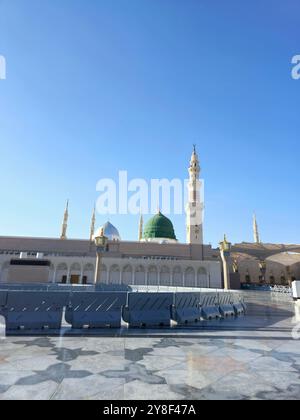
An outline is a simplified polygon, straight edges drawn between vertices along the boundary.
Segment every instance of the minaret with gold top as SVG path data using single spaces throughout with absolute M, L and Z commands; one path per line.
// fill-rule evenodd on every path
M 62 228 L 60 239 L 62 240 L 66 240 L 67 238 L 67 234 L 68 220 L 69 212 L 68 214 L 69 206 L 69 201 L 68 199 L 66 206 L 63 219 Z
M 143 215 L 141 211 L 140 213 L 139 225 L 138 234 L 138 241 L 141 242 L 143 238 L 143 222 L 144 224 Z
M 198 157 L 196 150 L 196 146 L 194 144 L 194 149 L 191 158 L 189 169 L 188 197 L 188 202 L 186 206 L 187 222 L 186 221 L 187 235 L 187 244 L 203 244 L 203 228 L 202 211 L 202 207 L 200 197 L 200 190 L 201 186 L 200 177 L 200 172 L 201 170 Z
M 90 241 L 91 243 L 94 239 L 95 230 L 96 214 L 96 210 L 95 205 L 93 211 L 93 212 L 91 220 L 90 233 Z
M 260 238 L 259 234 L 257 221 L 255 212 L 253 215 L 253 231 L 254 239 L 254 243 L 259 244 L 260 242 Z

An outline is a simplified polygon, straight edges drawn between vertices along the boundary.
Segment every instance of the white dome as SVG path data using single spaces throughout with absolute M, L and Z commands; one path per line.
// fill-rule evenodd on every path
M 103 229 L 103 233 L 105 237 L 112 241 L 121 241 L 121 238 L 119 232 L 116 227 L 111 224 L 110 222 L 106 222 L 105 224 L 96 231 L 95 237 L 100 236 Z

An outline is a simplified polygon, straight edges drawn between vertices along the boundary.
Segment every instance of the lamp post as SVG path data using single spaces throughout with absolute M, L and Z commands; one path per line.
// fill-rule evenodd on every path
M 265 283 L 266 267 L 266 262 L 263 260 L 262 259 L 259 263 L 259 267 L 261 275 L 261 283 Z
M 227 241 L 226 235 L 224 235 L 224 239 L 219 245 L 220 252 L 223 264 L 224 282 L 224 289 L 229 290 L 230 288 L 230 275 L 229 270 L 228 259 L 230 255 L 231 247 L 231 243 Z
M 102 254 L 106 249 L 108 238 L 104 236 L 104 233 L 102 228 L 100 235 L 95 237 L 96 253 L 96 264 L 94 282 L 95 285 L 99 283 L 100 283 L 101 273 L 101 260 Z

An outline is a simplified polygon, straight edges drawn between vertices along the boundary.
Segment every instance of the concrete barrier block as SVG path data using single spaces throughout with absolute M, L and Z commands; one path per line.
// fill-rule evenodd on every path
M 9 291 L 7 296 L 6 327 L 7 330 L 25 329 L 25 330 L 44 329 L 60 329 L 63 310 L 68 301 L 68 294 L 61 292 L 54 293 L 52 292 L 28 291 Z
M 236 315 L 240 315 L 244 313 L 245 313 L 245 308 L 244 304 L 240 302 L 241 303 L 234 303 L 233 306 L 234 310 Z
M 159 293 L 128 293 L 128 299 L 127 304 L 123 311 L 123 320 L 128 323 L 130 327 L 147 327 L 170 326 L 171 314 L 171 307 L 173 303 L 173 293 L 166 293 L 163 292 Z
M 218 306 L 206 306 L 201 309 L 201 315 L 205 320 L 209 320 L 221 318 L 221 314 Z
M 127 296 L 127 292 L 75 292 L 71 294 L 70 301 L 70 305 L 66 308 L 65 318 L 68 323 L 71 324 L 73 329 L 80 329 L 84 327 L 93 328 L 113 327 L 117 328 L 121 326 L 121 315 L 122 307 L 126 305 Z
M 200 293 L 180 292 L 182 293 L 175 293 L 174 304 L 172 308 L 171 315 L 172 319 L 179 324 L 183 324 L 192 323 L 200 321 L 201 317 L 200 305 L 199 301 L 200 301 Z
M 6 306 L 7 300 L 7 291 L 0 291 L 0 308 Z
M 219 310 L 222 316 L 222 317 L 226 318 L 227 317 L 234 316 L 235 314 L 234 308 L 233 305 L 229 304 L 225 305 L 221 305 L 219 306 Z
M 221 318 L 221 315 L 219 309 L 218 298 L 218 294 L 216 293 L 209 292 L 205 292 L 200 294 L 200 303 L 201 315 L 204 319 L 208 320 L 217 318 Z
M 7 312 L 6 308 L 7 298 L 7 292 L 5 291 L 0 291 L 0 316 L 2 316 L 6 317 L 6 312 Z

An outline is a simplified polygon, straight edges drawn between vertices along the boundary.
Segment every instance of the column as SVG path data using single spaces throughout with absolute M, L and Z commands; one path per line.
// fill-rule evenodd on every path
M 68 267 L 67 274 L 67 282 L 65 283 L 70 284 L 70 279 L 71 281 L 70 276 L 71 272 L 70 267 Z
M 96 254 L 96 263 L 95 272 L 94 283 L 95 285 L 99 283 L 100 283 L 101 275 L 101 255 L 98 251 Z
M 229 290 L 230 288 L 230 275 L 227 260 L 226 255 L 224 255 L 223 249 L 221 252 L 221 256 L 223 264 L 223 268 L 224 282 L 224 288 L 225 290 Z
M 54 267 L 53 274 L 52 283 L 55 283 L 56 281 L 57 267 Z
M 210 280 L 210 271 L 208 271 L 207 278 L 207 288 L 210 288 L 211 285 L 209 284 L 211 283 Z

